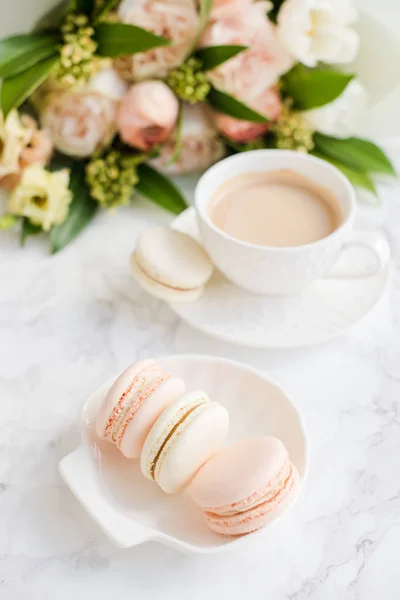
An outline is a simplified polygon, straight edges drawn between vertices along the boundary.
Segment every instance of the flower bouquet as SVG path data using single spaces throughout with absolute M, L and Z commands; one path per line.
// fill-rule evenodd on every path
M 136 190 L 175 214 L 186 208 L 185 198 L 168 176 L 203 170 L 229 153 L 262 148 L 280 148 L 312 153 L 336 165 L 356 185 L 375 195 L 374 174 L 394 175 L 393 167 L 381 149 L 371 142 L 354 136 L 356 119 L 366 101 L 364 89 L 352 73 L 343 72 L 337 66 L 351 63 L 357 54 L 359 38 L 352 27 L 357 16 L 350 0 L 74 0 L 61 3 L 40 21 L 32 33 L 13 36 L 0 41 L 1 110 L 0 115 L 0 186 L 9 192 L 0 228 L 20 227 L 22 245 L 28 236 L 46 231 L 53 254 L 63 248 L 89 224 L 99 208 L 113 209 L 131 201 Z

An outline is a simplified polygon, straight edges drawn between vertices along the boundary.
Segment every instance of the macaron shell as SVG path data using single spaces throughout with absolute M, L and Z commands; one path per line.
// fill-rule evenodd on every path
M 287 510 L 293 503 L 297 497 L 300 487 L 300 476 L 296 467 L 292 464 L 292 470 L 291 475 L 287 482 L 285 487 L 278 493 L 274 499 L 248 511 L 227 517 L 221 517 L 205 512 L 206 521 L 211 530 L 223 535 L 230 535 L 234 536 L 247 534 L 257 530 L 263 527 L 275 519 Z
M 156 481 L 165 492 L 174 493 L 184 488 L 190 481 L 198 470 L 221 446 L 227 434 L 229 422 L 229 415 L 226 409 L 218 403 L 211 402 L 201 408 L 194 418 L 189 418 L 170 447 L 156 473 Z
M 211 458 L 198 472 L 187 490 L 191 498 L 198 504 L 204 508 L 224 507 L 234 503 L 238 503 L 254 495 L 259 491 L 262 495 L 268 492 L 268 483 L 272 481 L 282 468 L 287 460 L 287 452 L 283 442 L 271 436 L 257 436 L 252 438 L 246 438 L 225 448 Z
M 169 434 L 175 426 L 188 411 L 201 404 L 205 404 L 211 402 L 205 392 L 199 391 L 194 391 L 186 394 L 177 399 L 161 414 L 152 427 L 145 441 L 141 455 L 141 469 L 144 476 L 153 481 L 152 464 Z
M 99 411 L 96 421 L 96 431 L 98 436 L 103 439 L 107 423 L 114 407 L 119 401 L 122 395 L 124 394 L 131 384 L 136 375 L 146 368 L 152 365 L 155 365 L 154 361 L 150 359 L 146 359 L 137 362 L 129 366 L 114 382 L 104 399 Z
M 134 252 L 131 257 L 131 272 L 134 278 L 143 289 L 150 294 L 155 297 L 170 303 L 181 302 L 192 302 L 198 299 L 204 291 L 204 286 L 189 290 L 184 290 L 174 289 L 163 284 L 155 281 L 148 277 L 142 269 L 138 265 L 136 261 L 136 255 Z
M 201 287 L 205 284 L 211 275 L 213 270 L 212 262 L 200 244 L 192 238 L 181 232 L 161 227 L 155 227 L 145 231 L 138 237 L 135 255 L 139 267 L 153 279 L 165 285 L 183 289 L 191 289 Z
M 139 409 L 128 426 L 120 445 L 121 452 L 128 458 L 138 458 L 140 455 L 147 436 L 151 428 L 156 420 L 166 408 L 185 392 L 185 383 L 181 378 L 174 376 L 161 383 L 156 389 L 146 400 Z

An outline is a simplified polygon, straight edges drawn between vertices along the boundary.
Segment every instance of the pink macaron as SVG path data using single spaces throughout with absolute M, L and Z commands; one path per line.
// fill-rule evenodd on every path
M 187 490 L 190 497 L 204 509 L 207 523 L 212 530 L 225 535 L 240 535 L 249 533 L 261 528 L 280 514 L 291 504 L 299 491 L 300 477 L 297 468 L 290 462 L 287 450 L 281 441 L 271 436 L 260 436 L 245 439 L 225 448 L 216 454 L 199 470 Z
M 168 406 L 185 392 L 185 385 L 182 379 L 167 372 L 153 361 L 148 359 L 137 362 L 126 369 L 117 379 L 111 387 L 104 399 L 99 411 L 96 422 L 96 430 L 99 437 L 114 443 L 127 458 L 135 458 L 139 457 L 145 440 L 155 421 Z

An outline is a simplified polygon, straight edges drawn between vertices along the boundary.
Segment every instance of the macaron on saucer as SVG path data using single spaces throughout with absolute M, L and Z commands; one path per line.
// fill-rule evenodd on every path
M 147 435 L 156 419 L 175 399 L 180 397 L 185 391 L 185 385 L 182 379 L 169 373 L 152 360 L 142 360 L 128 367 L 116 380 L 110 388 L 104 399 L 99 411 L 96 423 L 96 431 L 98 436 L 116 445 L 126 458 L 138 458 L 140 454 Z
M 277 438 L 270 436 L 256 436 L 243 439 L 215 454 L 198 472 L 193 479 L 187 491 L 190 497 L 204 509 L 206 522 L 211 529 L 223 535 L 240 535 L 253 532 L 265 526 L 269 520 L 275 518 L 293 502 L 299 490 L 300 476 L 297 469 L 291 462 L 284 444 Z
M 99 438 L 96 433 L 96 415 L 113 381 L 107 382 L 91 395 L 83 408 L 81 422 L 82 438 L 79 447 L 60 462 L 59 470 L 67 485 L 88 513 L 110 539 L 119 547 L 131 547 L 147 541 L 156 541 L 186 553 L 214 553 L 252 543 L 259 538 L 263 548 L 269 545 L 275 546 L 282 517 L 282 526 L 286 521 L 277 510 L 271 516 L 266 526 L 252 534 L 233 537 L 216 533 L 207 526 L 204 517 L 204 510 L 193 502 L 186 492 L 166 495 L 154 481 L 147 480 L 141 472 L 140 461 L 127 459 L 114 444 Z M 305 481 L 308 471 L 309 454 L 308 439 L 300 413 L 283 389 L 264 374 L 248 366 L 219 357 L 182 355 L 154 359 L 164 370 L 182 378 L 190 390 L 205 389 L 210 398 L 215 399 L 230 412 L 229 436 L 224 444 L 229 445 L 248 436 L 270 435 L 281 439 L 289 454 L 290 460 L 299 472 L 301 485 Z M 294 504 L 290 503 L 285 508 L 285 514 Z
M 199 391 L 190 393 L 175 401 L 167 410 L 163 412 L 154 424 L 146 439 L 141 455 L 141 467 L 143 475 L 149 479 L 157 482 L 160 487 L 167 493 L 174 493 L 185 487 L 198 470 L 214 452 L 220 449 L 228 431 L 229 421 L 229 414 L 226 408 L 217 402 L 211 402 L 204 392 Z
M 169 302 L 190 302 L 196 300 L 203 293 L 205 285 L 213 272 L 213 264 L 200 244 L 185 234 L 161 227 L 155 227 L 146 230 L 138 237 L 136 247 L 131 257 L 131 268 L 132 274 L 142 288 L 154 296 Z

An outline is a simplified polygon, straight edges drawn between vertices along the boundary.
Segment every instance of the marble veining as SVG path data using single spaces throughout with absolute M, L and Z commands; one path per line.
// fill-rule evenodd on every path
M 380 228 L 388 235 L 394 255 L 392 281 L 385 298 L 371 315 L 342 338 L 306 350 L 264 351 L 245 349 L 213 340 L 189 328 L 165 305 L 141 292 L 129 275 L 128 257 L 137 235 L 152 219 L 166 223 L 169 218 L 140 201 L 135 210 L 123 210 L 114 216 L 104 215 L 74 244 L 56 257 L 49 257 L 41 240 L 29 240 L 27 249 L 20 251 L 14 233 L 1 233 L 0 246 L 0 600 L 132 599 L 155 600 L 242 598 L 244 593 L 274 600 L 397 600 L 400 595 L 400 420 L 400 188 L 386 187 L 382 208 L 360 208 L 358 221 L 368 228 Z M 229 554 L 188 557 L 154 543 L 127 550 L 116 549 L 108 542 L 63 484 L 57 470 L 58 460 L 78 444 L 77 418 L 82 401 L 99 384 L 138 358 L 183 352 L 221 355 L 247 362 L 279 380 L 301 407 L 311 439 L 311 469 L 308 482 L 295 508 L 277 526 L 268 530 L 268 545 L 259 537 Z

